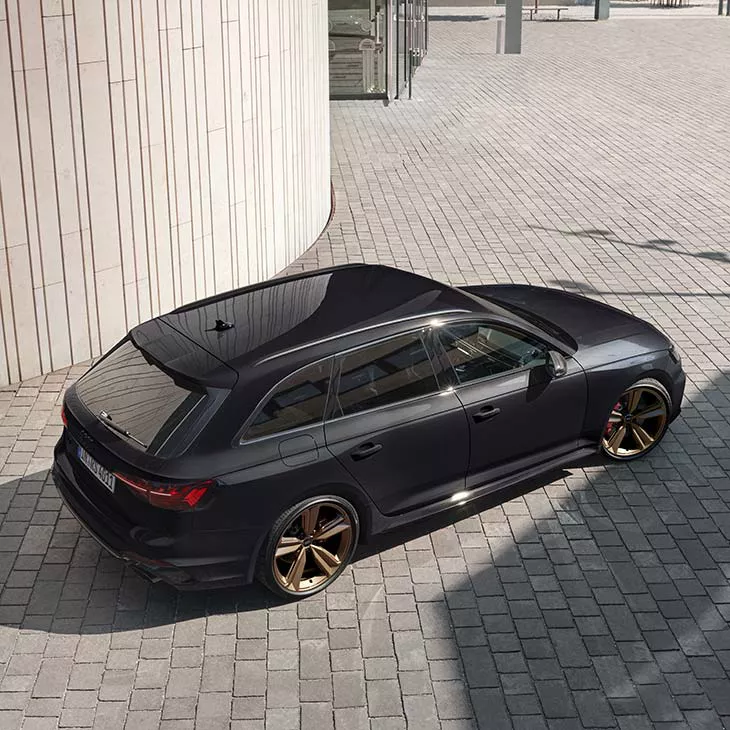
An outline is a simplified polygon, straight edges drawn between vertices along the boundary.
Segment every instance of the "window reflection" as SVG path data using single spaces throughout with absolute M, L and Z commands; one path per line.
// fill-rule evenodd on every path
M 348 415 L 438 391 L 438 385 L 431 363 L 420 336 L 416 334 L 403 336 L 346 355 L 342 362 L 340 380 L 336 401 L 336 415 Z
M 384 41 L 386 16 L 385 0 L 330 0 L 329 5 L 330 90 L 331 96 L 349 96 L 372 95 L 381 96 L 386 93 L 386 62 Z
M 79 396 L 89 410 L 97 416 L 102 410 L 110 415 L 114 423 L 123 428 L 146 445 L 150 453 L 156 453 L 175 429 L 206 396 L 203 392 L 193 391 L 176 382 L 167 374 L 147 361 L 139 349 L 130 341 L 126 341 L 102 360 L 78 381 L 76 388 Z
M 494 327 L 486 323 L 468 323 L 443 328 L 438 333 L 449 360 L 461 384 L 511 371 L 523 367 L 531 367 L 545 362 L 545 347 L 537 340 L 523 333 L 512 332 Z
M 259 411 L 245 435 L 244 439 L 248 440 L 314 424 L 323 420 L 329 384 L 331 361 L 326 361 L 301 370 L 285 380 Z

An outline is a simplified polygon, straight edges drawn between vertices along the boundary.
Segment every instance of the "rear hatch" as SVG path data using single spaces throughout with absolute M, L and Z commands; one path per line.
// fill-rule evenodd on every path
M 137 328 L 68 390 L 63 404 L 67 427 L 56 458 L 60 468 L 70 474 L 80 494 L 107 523 L 111 521 L 118 532 L 125 533 L 140 525 L 165 531 L 175 525 L 183 515 L 180 510 L 162 509 L 150 498 L 151 486 L 186 488 L 208 478 L 205 474 L 195 472 L 205 468 L 202 460 L 187 457 L 187 451 L 235 384 L 237 377 L 233 370 L 165 323 L 155 319 Z

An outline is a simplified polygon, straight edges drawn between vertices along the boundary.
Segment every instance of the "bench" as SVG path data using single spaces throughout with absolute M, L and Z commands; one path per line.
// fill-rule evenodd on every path
M 541 5 L 537 7 L 532 7 L 524 8 L 525 11 L 529 12 L 529 19 L 533 20 L 535 15 L 537 15 L 539 11 L 556 11 L 556 19 L 559 20 L 561 11 L 566 10 L 570 7 L 568 6 L 547 6 Z

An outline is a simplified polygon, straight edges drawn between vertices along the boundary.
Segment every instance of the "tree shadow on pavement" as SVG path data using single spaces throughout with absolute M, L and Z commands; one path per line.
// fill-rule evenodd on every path
M 563 236 L 585 239 L 599 243 L 607 243 L 641 249 L 673 254 L 686 257 L 697 258 L 714 262 L 730 264 L 730 253 L 723 251 L 710 251 L 694 252 L 675 248 L 680 243 L 674 239 L 660 238 L 648 239 L 643 242 L 628 241 L 622 239 L 609 229 L 583 229 L 575 231 L 559 229 L 536 225 L 528 225 L 530 229 L 559 234 Z
M 713 292 L 707 291 L 697 292 L 675 291 L 660 291 L 653 292 L 649 290 L 620 290 L 616 289 L 608 290 L 601 290 L 588 283 L 565 279 L 553 279 L 546 283 L 552 286 L 558 286 L 567 290 L 589 296 L 624 296 L 647 297 L 655 296 L 689 298 L 730 298 L 730 292 Z

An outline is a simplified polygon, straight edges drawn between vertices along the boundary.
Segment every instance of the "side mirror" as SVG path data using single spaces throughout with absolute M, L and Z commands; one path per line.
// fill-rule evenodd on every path
M 557 351 L 549 350 L 547 354 L 546 364 L 547 370 L 551 378 L 558 378 L 564 376 L 567 372 L 567 362 L 565 357 Z

